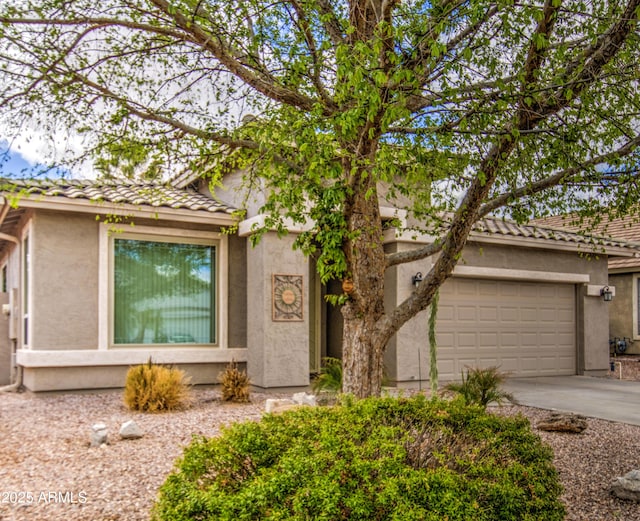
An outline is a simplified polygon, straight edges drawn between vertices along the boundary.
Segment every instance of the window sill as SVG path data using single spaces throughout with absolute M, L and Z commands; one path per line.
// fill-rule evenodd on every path
M 248 349 L 244 348 L 236 348 L 230 349 L 193 347 L 183 348 L 153 346 L 142 348 L 117 348 L 106 350 L 22 350 L 17 351 L 17 364 L 26 367 L 60 367 L 136 365 L 148 362 L 150 356 L 154 363 L 166 364 L 229 363 L 232 359 L 238 362 L 246 362 Z

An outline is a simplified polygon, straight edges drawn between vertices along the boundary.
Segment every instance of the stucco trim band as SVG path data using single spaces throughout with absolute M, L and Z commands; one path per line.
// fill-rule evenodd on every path
M 26 368 L 45 367 L 113 366 L 145 364 L 151 358 L 154 363 L 163 364 L 227 363 L 233 360 L 237 362 L 247 362 L 247 348 L 239 348 L 224 349 L 216 348 L 202 348 L 200 349 L 154 349 L 148 350 L 116 349 L 104 351 L 100 350 L 49 351 L 17 350 L 17 364 Z
M 495 268 L 467 266 L 457 265 L 453 271 L 453 275 L 459 277 L 479 278 L 505 280 L 519 281 L 548 282 L 575 284 L 589 283 L 591 277 L 587 274 L 567 273 L 513 269 Z
M 597 297 L 602 297 L 602 290 L 605 286 L 609 289 L 612 294 L 612 298 L 616 296 L 616 290 L 615 286 L 613 286 L 606 284 L 602 284 L 598 285 L 588 285 L 586 288 L 586 296 Z
M 246 237 L 252 235 L 256 229 L 259 229 L 265 226 L 267 216 L 263 214 L 258 215 L 242 221 L 238 225 L 238 235 L 241 237 Z M 312 222 L 303 224 L 299 223 L 294 223 L 294 221 L 286 217 L 283 221 L 284 226 L 288 232 L 295 233 L 299 233 L 311 230 L 313 226 Z
M 265 214 L 260 214 L 244 220 L 238 223 L 238 235 L 242 237 L 247 237 L 254 233 L 254 230 L 264 227 L 268 216 Z M 402 226 L 406 226 L 406 210 L 398 209 L 390 207 L 380 206 L 380 215 L 383 220 L 398 219 Z M 283 223 L 288 232 L 295 233 L 300 233 L 308 231 L 312 229 L 314 224 L 311 220 L 304 223 L 298 223 L 289 218 L 284 218 Z

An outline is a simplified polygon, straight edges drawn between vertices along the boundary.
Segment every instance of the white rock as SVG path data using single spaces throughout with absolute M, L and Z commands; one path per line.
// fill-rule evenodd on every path
M 291 403 L 289 404 L 282 404 L 274 406 L 272 410 L 270 412 L 275 415 L 291 410 L 296 409 L 309 407 L 307 406 L 299 404 Z
M 619 498 L 632 501 L 640 502 L 640 470 L 633 470 L 621 477 L 617 477 L 611 487 L 611 493 Z
M 103 423 L 97 423 L 92 426 L 91 441 L 90 440 L 91 447 L 99 447 L 104 444 L 108 443 L 108 439 L 107 426 Z
M 308 394 L 305 392 L 301 392 L 299 393 L 295 393 L 292 398 L 294 403 L 302 405 L 306 405 L 314 407 L 317 405 L 316 396 L 312 394 Z
M 124 423 L 123 423 L 120 429 L 119 434 L 122 439 L 137 439 L 142 437 L 144 433 L 134 420 L 130 420 Z
M 284 406 L 293 405 L 295 404 L 293 400 L 289 399 L 267 399 L 265 403 L 265 413 L 272 413 L 275 409 L 279 409 Z

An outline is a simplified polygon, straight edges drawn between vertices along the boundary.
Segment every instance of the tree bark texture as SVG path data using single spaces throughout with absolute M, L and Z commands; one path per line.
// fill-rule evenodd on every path
M 382 240 L 382 227 L 378 204 L 376 188 L 372 183 L 371 176 L 359 175 L 357 181 L 360 185 L 346 203 L 349 237 L 344 246 L 349 274 L 354 283 L 355 291 L 349 295 L 349 299 L 342 309 L 344 322 L 343 335 L 343 392 L 351 394 L 359 398 L 380 395 L 383 375 L 383 359 L 386 340 L 380 336 L 379 321 L 384 315 L 384 286 L 385 256 Z

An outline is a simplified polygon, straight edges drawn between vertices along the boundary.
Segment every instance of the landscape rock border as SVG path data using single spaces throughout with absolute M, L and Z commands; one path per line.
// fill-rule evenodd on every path
M 582 433 L 588 426 L 587 417 L 578 414 L 558 412 L 554 411 L 549 414 L 536 424 L 536 428 L 540 430 L 547 431 L 574 433 Z
M 616 478 L 611 486 L 611 493 L 616 497 L 621 499 L 634 501 L 636 502 L 640 502 L 640 470 L 636 469 L 629 472 L 622 477 Z
M 108 437 L 108 428 L 106 424 L 101 422 L 92 425 L 89 445 L 93 448 L 105 447 L 110 443 Z M 144 432 L 134 420 L 127 420 L 121 424 L 119 431 L 119 435 L 122 440 L 128 440 L 139 439 L 144 436 Z

